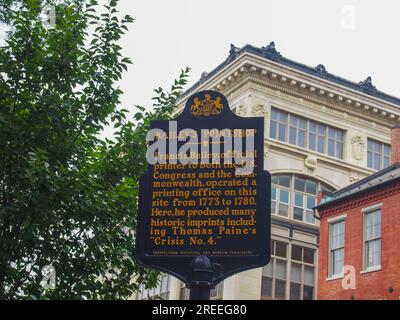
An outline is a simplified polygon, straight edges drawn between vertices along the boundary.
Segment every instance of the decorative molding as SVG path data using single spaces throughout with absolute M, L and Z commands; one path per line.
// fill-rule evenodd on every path
M 247 114 L 247 110 L 246 105 L 242 103 L 242 104 L 239 105 L 236 109 L 236 114 L 240 116 L 245 116 Z
M 267 112 L 268 111 L 265 111 L 264 105 L 259 103 L 260 104 L 253 105 L 252 108 L 252 114 L 258 116 L 265 116 Z
M 322 64 L 318 64 L 315 68 L 316 71 L 318 76 L 322 78 L 324 78 L 324 77 L 327 73 L 327 71 L 324 65 Z
M 369 76 L 363 81 L 359 82 L 360 90 L 364 93 L 368 93 L 366 94 L 374 95 L 376 92 L 377 94 L 377 88 L 372 84 L 372 80 L 370 76 Z
M 356 135 L 351 138 L 351 145 L 352 157 L 356 160 L 363 160 L 364 158 L 365 145 L 365 141 L 363 139 L 360 135 Z
M 385 187 L 377 189 L 358 195 L 354 195 L 353 197 L 346 199 L 341 202 L 335 203 L 330 206 L 325 207 L 318 210 L 321 217 L 328 217 L 340 213 L 345 212 L 351 209 L 356 207 L 360 207 L 392 195 L 400 193 L 400 182 L 395 182 Z
M 354 183 L 360 180 L 361 179 L 353 176 L 350 176 L 349 179 L 350 184 Z
M 279 61 L 282 57 L 282 55 L 276 50 L 274 42 L 269 42 L 271 43 L 267 46 L 261 48 L 262 55 L 266 58 L 275 61 Z
M 304 161 L 304 163 L 307 169 L 314 170 L 316 169 L 317 165 L 317 158 L 313 156 L 307 156 Z

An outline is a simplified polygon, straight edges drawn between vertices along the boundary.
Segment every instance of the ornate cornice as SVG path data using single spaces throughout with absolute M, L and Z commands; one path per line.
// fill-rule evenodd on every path
M 203 73 L 200 80 L 184 93 L 183 100 L 186 94 L 196 89 L 207 88 L 226 91 L 241 77 L 246 76 L 256 80 L 255 76 L 266 79 L 270 83 L 274 82 L 282 87 L 290 86 L 297 95 L 307 93 L 308 98 L 313 97 L 314 102 L 324 105 L 339 106 L 345 107 L 350 112 L 369 114 L 378 121 L 400 123 L 400 99 L 386 95 L 377 90 L 370 77 L 357 84 L 330 74 L 321 63 L 314 68 L 303 66 L 303 70 L 293 70 L 292 65 L 296 63 L 283 57 L 276 49 L 275 45 L 272 41 L 270 44 L 259 49 L 251 46 L 246 46 L 240 49 L 232 44 L 227 59 L 210 73 Z M 389 102 L 381 99 L 388 97 Z M 332 77 L 338 81 L 332 81 Z

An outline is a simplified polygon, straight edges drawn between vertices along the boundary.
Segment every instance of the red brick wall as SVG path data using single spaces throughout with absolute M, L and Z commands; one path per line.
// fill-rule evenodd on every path
M 400 299 L 400 194 L 398 193 L 382 199 L 373 201 L 327 217 L 321 212 L 320 246 L 318 280 L 318 299 Z M 327 219 L 331 217 L 342 215 L 346 213 L 345 224 L 345 265 L 354 265 L 356 272 L 356 289 L 343 289 L 341 284 L 342 279 L 327 281 L 328 275 L 329 233 Z M 362 261 L 363 217 L 361 209 L 377 203 L 383 203 L 382 209 L 382 229 L 381 248 L 382 252 L 381 259 L 381 270 L 373 272 L 361 274 L 362 268 Z M 389 288 L 394 289 L 391 294 Z
M 393 164 L 397 162 L 400 162 L 400 126 L 396 126 L 392 128 L 391 133 L 391 164 Z

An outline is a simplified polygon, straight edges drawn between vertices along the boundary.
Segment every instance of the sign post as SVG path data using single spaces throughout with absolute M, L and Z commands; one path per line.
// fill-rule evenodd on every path
M 189 97 L 182 113 L 175 121 L 152 121 L 147 138 L 149 145 L 146 157 L 150 166 L 140 181 L 138 221 L 136 235 L 136 259 L 144 266 L 154 268 L 170 274 L 183 281 L 190 290 L 190 299 L 204 300 L 210 298 L 210 289 L 226 278 L 236 273 L 265 265 L 269 262 L 271 237 L 270 197 L 271 187 L 270 174 L 264 170 L 264 119 L 260 117 L 239 117 L 232 112 L 225 97 L 219 92 L 207 90 L 196 93 Z

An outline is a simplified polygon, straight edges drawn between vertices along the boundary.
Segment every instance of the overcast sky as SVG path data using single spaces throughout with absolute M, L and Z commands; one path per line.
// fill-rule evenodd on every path
M 227 57 L 230 43 L 240 47 L 248 43 L 257 46 L 267 45 L 271 41 L 275 41 L 277 50 L 284 56 L 299 62 L 314 66 L 320 63 L 324 64 L 328 71 L 335 74 L 357 82 L 363 80 L 370 75 L 377 88 L 392 95 L 400 96 L 400 82 L 397 77 L 400 67 L 400 17 L 400 1 L 389 0 L 373 1 L 364 0 L 354 1 L 332 0 L 328 1 L 314 0 L 248 0 L 244 1 L 206 0 L 197 1 L 189 0 L 148 0 L 144 1 L 121 0 L 119 7 L 122 13 L 130 13 L 136 19 L 122 43 L 125 54 L 133 59 L 134 63 L 124 77 L 121 86 L 124 91 L 123 103 L 126 108 L 138 103 L 147 107 L 151 106 L 152 89 L 159 86 L 169 87 L 173 80 L 186 65 L 192 68 L 189 84 L 196 82 L 203 71 L 210 71 Z
M 131 110 L 136 103 L 151 108 L 151 99 L 155 86 L 169 87 L 182 69 L 187 66 L 191 67 L 189 86 L 198 80 L 203 71 L 210 71 L 227 57 L 230 43 L 240 47 L 248 43 L 260 47 L 275 41 L 277 50 L 285 57 L 312 66 L 323 63 L 328 71 L 339 76 L 358 82 L 370 75 L 379 90 L 400 97 L 400 82 L 397 77 L 400 69 L 400 1 L 390 0 L 323 0 L 248 0 L 244 1 L 226 0 L 120 0 L 119 7 L 121 14 L 131 14 L 135 19 L 128 33 L 122 40 L 125 55 L 131 57 L 134 63 L 125 74 L 120 84 L 124 92 L 122 103 L 123 107 Z

